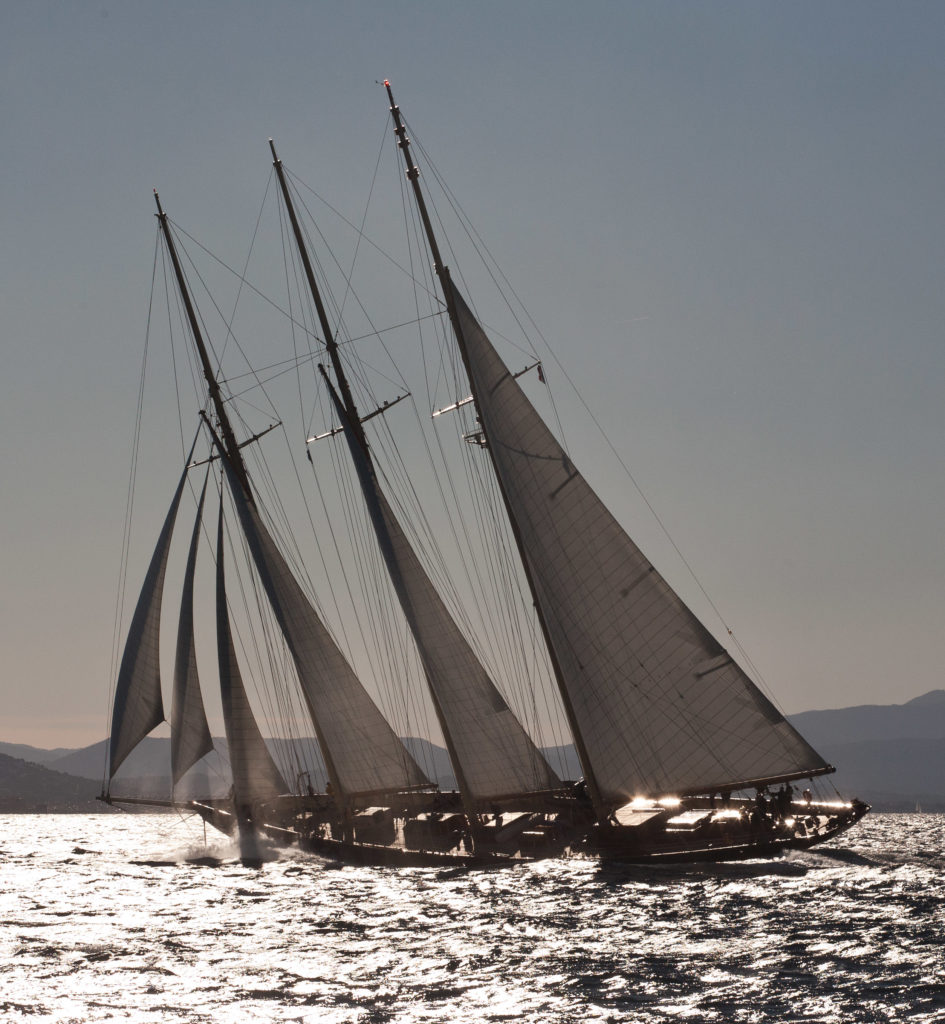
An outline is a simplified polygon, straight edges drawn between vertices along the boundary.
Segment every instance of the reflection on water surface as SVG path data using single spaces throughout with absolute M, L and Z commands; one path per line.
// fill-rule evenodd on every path
M 589 861 L 551 862 L 492 872 L 334 868 L 308 856 L 280 850 L 259 872 L 241 868 L 225 841 L 210 836 L 207 850 L 199 823 L 164 815 L 49 816 L 0 817 L 0 1019 L 32 1021 L 220 1022 L 225 1021 L 399 1022 L 744 1021 L 945 1021 L 942 886 L 945 879 L 945 815 L 871 815 L 836 846 L 775 861 L 689 868 L 603 868 Z

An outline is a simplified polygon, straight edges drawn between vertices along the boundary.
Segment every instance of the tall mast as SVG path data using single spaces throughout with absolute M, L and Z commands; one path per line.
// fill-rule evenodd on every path
M 157 215 L 174 270 L 179 290 L 186 312 L 222 437 L 222 451 L 236 474 L 240 484 L 251 502 L 253 498 L 245 465 L 228 416 L 221 389 L 212 366 L 186 282 L 166 214 L 162 207 L 156 189 L 154 195 L 158 211 Z
M 448 314 L 471 388 L 477 419 L 481 420 L 464 334 L 455 306 L 449 268 L 443 262 L 422 191 L 419 184 L 419 169 L 410 156 L 410 142 L 399 107 L 395 102 L 389 81 L 385 79 L 384 84 L 390 103 L 390 110 L 395 127 L 394 131 L 404 158 L 407 178 L 411 183 L 415 199 L 433 259 L 435 272 L 441 283 Z M 500 477 L 496 472 L 496 478 L 534 604 L 580 762 L 590 797 L 599 815 L 603 815 L 606 811 L 586 747 L 551 639 L 545 617 L 537 598 L 536 586 L 526 557 L 518 525 L 512 513 L 507 493 Z
M 334 336 L 324 303 L 314 273 L 286 178 L 282 162 L 277 156 L 273 140 L 269 141 L 275 169 L 311 295 L 315 305 L 324 340 L 335 374 L 340 394 L 336 393 L 324 367 L 318 364 L 333 399 L 341 410 L 346 426 L 351 429 L 366 461 L 370 475 L 376 486 L 377 480 L 373 460 L 365 431 L 357 410 L 344 367 L 339 355 L 339 346 Z M 455 749 L 451 734 L 434 688 L 429 688 L 434 707 L 447 747 L 464 803 L 470 816 L 474 814 L 475 805 Z
M 339 347 L 336 340 L 318 287 L 305 241 L 288 186 L 282 161 L 277 156 L 273 140 L 269 139 L 275 169 L 311 295 L 315 305 L 325 345 L 334 369 L 344 407 L 355 435 L 362 447 L 367 451 L 366 437 L 338 351 Z

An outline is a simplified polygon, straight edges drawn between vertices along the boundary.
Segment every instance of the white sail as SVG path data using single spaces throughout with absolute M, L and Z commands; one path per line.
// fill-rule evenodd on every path
M 455 286 L 451 295 L 486 440 L 517 531 L 559 671 L 602 801 L 617 803 L 639 794 L 680 794 L 731 789 L 741 784 L 824 770 L 827 764 L 785 720 L 665 582 L 587 484 L 513 378 Z
M 222 708 L 233 782 L 233 799 L 237 808 L 244 808 L 260 801 L 268 800 L 287 792 L 287 787 L 269 752 L 254 716 L 240 673 L 230 627 L 225 586 L 222 503 L 218 527 L 216 589 L 217 639 Z
M 344 794 L 383 792 L 431 784 L 373 702 L 302 590 L 263 523 L 227 464 L 228 481 L 238 516 L 260 578 L 292 656 L 330 777 Z
M 139 742 L 164 719 L 160 671 L 160 624 L 163 589 L 169 548 L 187 472 L 185 467 L 176 490 L 152 556 L 132 619 L 119 670 L 114 700 L 109 753 L 109 778 L 113 777 L 123 761 Z
M 195 650 L 193 604 L 194 581 L 198 544 L 206 491 L 206 480 L 198 505 L 186 566 L 178 630 L 171 714 L 171 760 L 173 785 L 177 784 L 188 769 L 213 749 L 213 743 L 206 717 L 200 689 Z
M 468 798 L 484 804 L 497 797 L 558 789 L 561 783 L 505 701 L 453 619 L 433 585 L 397 520 L 358 441 L 354 438 L 345 413 L 336 398 L 336 407 L 346 425 L 345 431 L 367 505 L 387 568 L 419 651 L 420 657 L 460 780 L 461 789 Z

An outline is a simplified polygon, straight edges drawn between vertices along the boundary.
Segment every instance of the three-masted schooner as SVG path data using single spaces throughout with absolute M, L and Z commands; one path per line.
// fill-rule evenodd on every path
M 765 855 L 822 842 L 854 824 L 869 809 L 859 801 L 795 799 L 790 783 L 834 770 L 793 728 L 659 574 L 584 479 L 495 349 L 443 261 L 400 110 L 386 81 L 396 138 L 478 420 L 476 441 L 490 461 L 582 772 L 577 780 L 561 780 L 515 713 L 443 600 L 383 489 L 367 433 L 355 399 L 283 168 L 271 142 L 275 172 L 327 363 L 319 367 L 341 425 L 376 544 L 406 622 L 456 779 L 457 790 L 441 790 L 419 764 L 364 687 L 300 583 L 268 524 L 242 453 L 248 443 L 238 439 L 165 212 L 156 194 L 159 225 L 206 388 L 207 403 L 200 429 L 209 436 L 220 475 L 267 606 L 287 649 L 328 777 L 321 793 L 298 777 L 290 788 L 259 730 L 242 677 L 228 611 L 222 492 L 216 532 L 216 623 L 220 690 L 233 787 L 228 796 L 182 801 L 211 824 L 238 837 L 243 860 L 258 861 L 260 836 L 301 845 L 322 854 L 361 863 L 492 865 L 574 853 L 630 861 L 724 859 Z M 192 459 L 192 449 L 158 541 L 130 627 L 115 689 L 107 776 L 109 783 L 131 750 L 165 718 L 159 665 L 162 592 L 174 526 Z M 171 715 L 173 782 L 177 783 L 213 746 L 202 703 L 195 655 L 193 597 L 196 557 L 207 486 L 205 482 L 188 550 L 178 630 Z

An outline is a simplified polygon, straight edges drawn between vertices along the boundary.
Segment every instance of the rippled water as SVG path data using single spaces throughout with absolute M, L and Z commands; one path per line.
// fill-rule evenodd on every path
M 187 864 L 184 857 L 209 853 L 231 859 L 233 850 L 211 833 L 206 849 L 201 824 L 168 816 L 0 816 L 0 1021 L 317 1021 L 321 1022 L 626 1021 L 945 1021 L 945 910 L 945 815 L 871 815 L 839 845 L 773 862 L 679 869 L 604 869 L 588 861 L 554 862 L 489 872 L 333 868 L 313 857 L 285 851 L 257 872 L 228 859 L 218 866 Z

